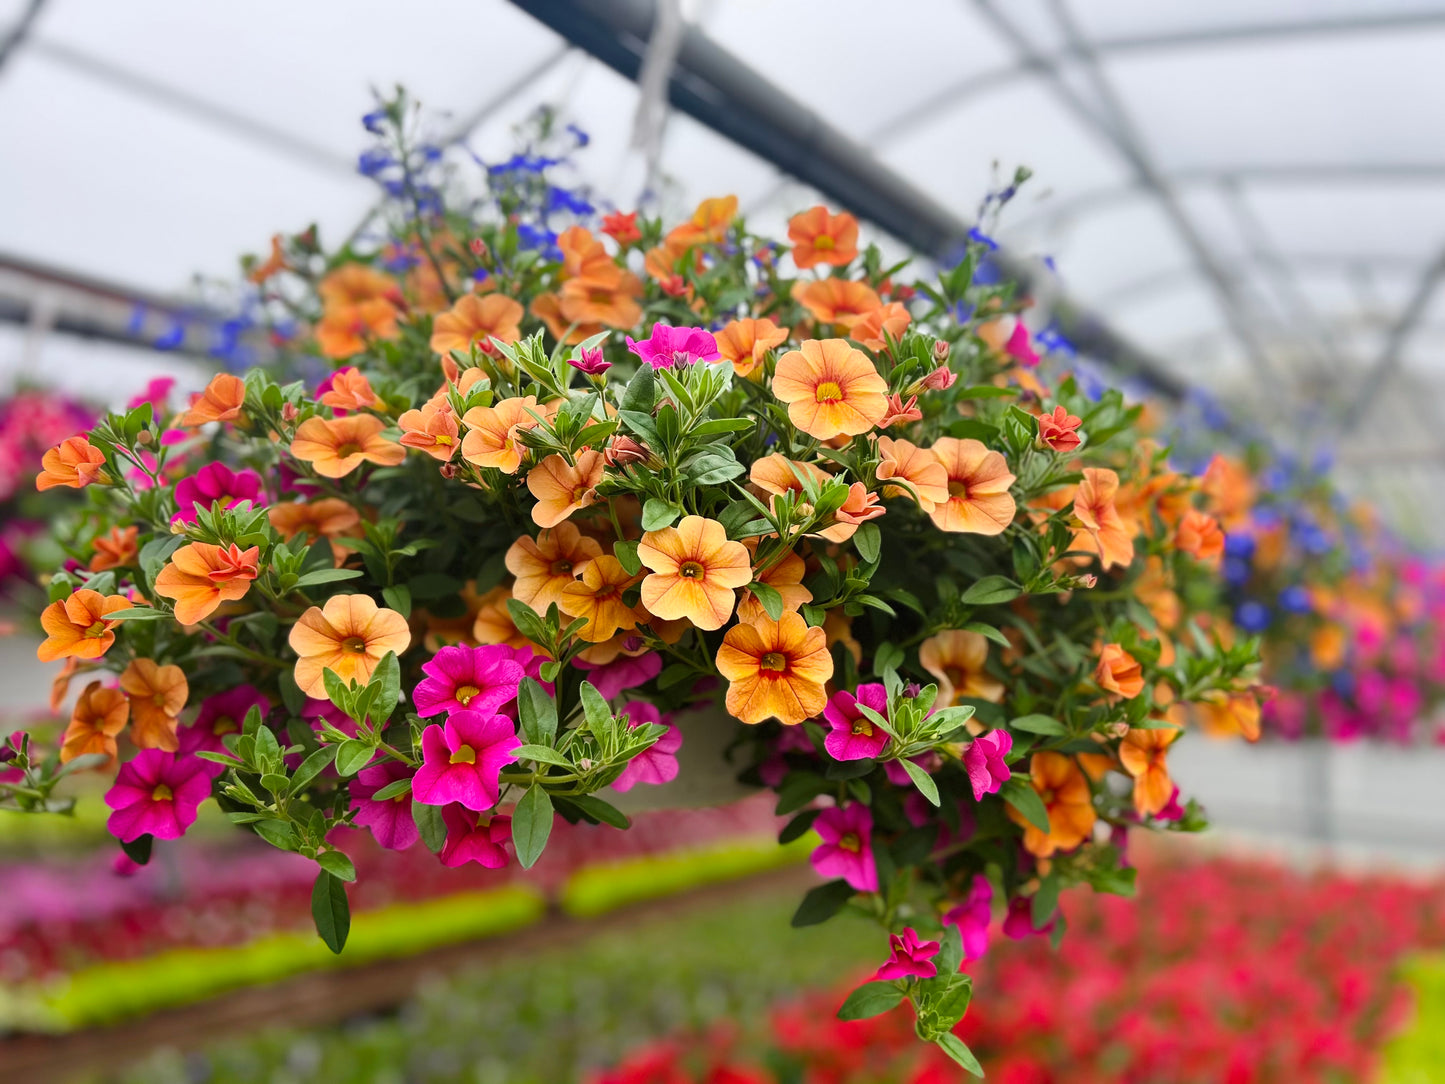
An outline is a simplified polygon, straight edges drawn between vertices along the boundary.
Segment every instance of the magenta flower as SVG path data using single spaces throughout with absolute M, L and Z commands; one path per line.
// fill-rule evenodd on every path
M 599 375 L 606 372 L 613 364 L 606 360 L 600 348 L 582 349 L 577 355 L 568 359 L 568 363 L 573 367 L 588 375 Z
M 443 725 L 431 724 L 422 734 L 423 762 L 413 779 L 414 800 L 427 805 L 460 804 L 471 810 L 484 811 L 496 806 L 499 796 L 499 777 L 502 767 L 517 760 L 513 750 L 521 744 L 512 719 L 499 715 L 487 716 L 474 711 L 454 711 Z
M 875 976 L 879 980 L 893 980 L 911 977 L 923 979 L 934 977 L 937 973 L 937 966 L 930 961 L 940 952 L 940 943 L 936 941 L 920 941 L 915 929 L 908 927 L 900 934 L 890 934 L 891 958 L 880 967 Z
M 858 686 L 854 694 L 841 689 L 831 697 L 823 712 L 824 719 L 832 729 L 824 740 L 825 750 L 838 761 L 867 759 L 877 757 L 890 741 L 889 736 L 871 723 L 858 708 L 859 702 L 886 717 L 888 708 L 888 699 L 885 687 L 879 683 L 866 683 Z
M 1012 750 L 1012 737 L 1006 730 L 995 729 L 976 737 L 964 753 L 963 762 L 971 783 L 975 800 L 981 800 L 984 795 L 998 792 L 1004 782 L 1012 776 L 1004 758 Z
M 911 778 L 898 760 L 889 760 L 884 762 L 884 770 L 888 781 L 897 786 L 906 787 L 913 787 Z M 931 775 L 940 766 L 941 761 L 937 754 L 930 752 L 909 758 L 912 762 Z
M 993 889 L 987 878 L 981 875 L 976 875 L 963 902 L 950 909 L 943 917 L 944 924 L 957 926 L 961 935 L 964 963 L 979 959 L 986 953 L 991 920 Z
M 587 673 L 587 679 L 605 699 L 612 700 L 628 690 L 637 688 L 658 675 L 663 667 L 661 657 L 655 651 L 635 656 L 620 655 L 612 661 L 604 664 L 591 663 L 578 657 L 572 660 L 573 666 Z M 624 640 L 624 651 L 628 648 Z
M 500 869 L 507 865 L 510 857 L 506 847 L 511 838 L 511 817 L 503 815 L 486 818 L 457 804 L 444 807 L 443 817 L 447 830 L 447 837 L 439 856 L 443 866 L 458 867 L 473 861 L 488 869 Z
M 627 336 L 628 349 L 654 369 L 661 369 L 703 361 L 717 361 L 721 356 L 713 335 L 699 327 L 675 328 L 664 323 L 658 323 L 653 326 L 650 339 L 639 342 Z
M 1031 936 L 1045 934 L 1051 931 L 1057 923 L 1057 913 L 1043 927 L 1036 927 L 1033 922 L 1031 898 L 1018 897 L 1010 901 L 1007 914 L 1002 924 L 1003 934 L 1013 940 L 1023 940 Z
M 150 380 L 142 391 L 128 401 L 126 409 L 134 409 L 146 403 L 150 403 L 155 414 L 159 415 L 166 407 L 166 402 L 176 382 L 173 377 L 158 377 Z
M 1179 802 L 1180 791 L 1177 785 L 1173 789 L 1170 797 L 1164 806 L 1154 816 L 1156 820 L 1172 822 L 1182 820 L 1186 812 Z
M 252 707 L 258 707 L 264 720 L 272 707 L 266 695 L 247 683 L 208 698 L 203 702 L 195 721 L 179 730 L 179 751 L 183 754 L 205 750 L 220 753 L 226 752 L 222 739 L 227 734 L 240 732 L 246 716 Z M 224 770 L 221 765 L 205 762 L 218 774 Z
M 421 668 L 427 677 L 417 685 L 413 695 L 417 713 L 423 717 L 431 717 L 446 712 L 470 711 L 484 715 L 493 715 L 506 703 L 515 699 L 520 681 L 525 675 L 523 666 L 516 661 L 512 649 L 503 645 L 472 647 L 460 645 L 443 647 Z
M 146 834 L 165 840 L 179 838 L 196 819 L 199 804 L 211 794 L 211 779 L 207 762 L 193 756 L 184 756 L 155 749 L 144 749 L 121 767 L 114 784 L 105 797 L 106 804 L 114 811 L 106 822 L 112 836 L 130 843 Z
M 639 701 L 629 701 L 621 710 L 628 715 L 628 725 L 633 728 L 646 723 L 655 723 L 668 727 L 668 732 L 658 739 L 656 743 L 631 760 L 612 786 L 617 791 L 626 792 L 639 783 L 658 785 L 669 782 L 677 777 L 679 770 L 676 754 L 683 741 L 681 732 L 673 723 L 670 715 L 664 717 L 655 705 Z
M 379 845 L 386 849 L 399 851 L 408 849 L 419 839 L 419 833 L 412 815 L 412 795 L 409 790 L 391 798 L 376 800 L 373 796 L 388 784 L 410 776 L 410 769 L 402 763 L 390 759 L 361 770 L 350 785 L 351 805 L 355 823 L 368 828 Z
M 820 876 L 828 878 L 842 878 L 856 890 L 878 892 L 878 878 L 871 848 L 872 815 L 868 807 L 859 803 L 854 803 L 844 808 L 836 807 L 824 810 L 814 823 L 814 829 L 824 841 L 810 856 L 811 865 Z
M 192 524 L 197 521 L 197 505 L 208 510 L 218 501 L 226 508 L 233 508 L 247 500 L 256 508 L 264 505 L 261 476 L 250 470 L 232 471 L 222 463 L 209 463 L 194 475 L 182 479 L 176 484 L 175 494 L 178 510 L 170 522 Z
M 1040 355 L 1033 349 L 1028 329 L 1022 320 L 1018 320 L 1004 348 L 1006 354 L 1014 359 L 1024 366 L 1030 368 L 1038 365 L 1040 361 Z

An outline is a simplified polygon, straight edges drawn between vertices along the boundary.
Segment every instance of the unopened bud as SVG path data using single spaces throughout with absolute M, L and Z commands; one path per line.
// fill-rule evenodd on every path
M 590 771 L 593 766 L 593 761 L 589 758 L 583 758 L 578 761 L 578 767 L 585 771 Z
M 951 352 L 951 345 L 945 340 L 934 340 L 932 351 L 934 357 L 937 362 L 942 363 L 946 362 L 950 356 Z
M 143 446 L 150 446 L 154 441 L 154 435 L 150 430 L 146 429 L 139 432 L 136 438 L 136 442 Z
M 911 699 L 916 698 L 921 694 L 922 686 L 916 682 L 909 682 L 905 688 L 905 696 Z
M 294 422 L 299 415 L 299 409 L 292 403 L 288 402 L 283 404 L 281 411 L 281 417 L 284 422 L 290 423 Z
M 1131 728 L 1126 721 L 1117 721 L 1109 724 L 1108 723 L 1107 732 L 1110 738 L 1122 738 L 1126 736 Z
M 443 478 L 449 480 L 454 479 L 457 475 L 460 469 L 454 463 L 446 462 L 440 468 L 440 473 Z
M 612 440 L 604 453 L 604 459 L 608 465 L 617 468 L 646 461 L 649 454 L 647 447 L 627 435 L 617 435 Z
M 18 756 L 17 750 L 8 745 L 0 746 L 0 764 L 8 763 L 15 760 Z

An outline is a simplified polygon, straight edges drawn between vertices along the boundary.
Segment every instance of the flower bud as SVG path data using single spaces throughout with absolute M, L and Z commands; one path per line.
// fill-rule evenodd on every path
M 457 476 L 459 469 L 456 464 L 448 462 L 441 465 L 440 470 L 440 474 L 444 479 L 451 480 Z
M 288 402 L 283 404 L 281 412 L 281 417 L 284 422 L 289 423 L 294 422 L 299 415 L 299 409 L 292 403 Z
M 626 435 L 615 435 L 604 453 L 604 459 L 607 465 L 617 468 L 647 461 L 650 454 L 646 446 Z
M 7 744 L 8 745 L 0 746 L 0 764 L 8 763 L 15 760 L 18 756 L 18 751 Z
M 932 349 L 933 356 L 936 361 L 941 364 L 946 363 L 949 358 L 951 351 L 951 345 L 945 340 L 940 339 L 934 341 Z
M 480 238 L 475 238 L 470 241 L 469 246 L 471 253 L 480 260 L 486 258 L 489 253 L 489 249 L 486 243 Z
M 957 376 L 947 365 L 942 365 L 930 373 L 920 382 L 920 389 L 939 390 L 945 390 L 952 386 L 957 378 Z
M 151 445 L 154 441 L 154 435 L 149 429 L 139 431 L 135 441 L 140 445 L 145 446 Z

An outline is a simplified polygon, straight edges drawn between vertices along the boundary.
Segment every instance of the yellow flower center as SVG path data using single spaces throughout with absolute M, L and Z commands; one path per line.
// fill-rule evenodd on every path
M 1041 800 L 1046 807 L 1051 807 L 1055 804 L 1056 798 L 1056 793 L 1053 788 L 1047 788 L 1039 792 L 1039 796 Z
M 861 716 L 851 722 L 851 733 L 855 735 L 859 735 L 867 737 L 872 737 L 874 732 L 872 724 L 864 717 Z
M 577 503 L 583 502 L 590 488 L 584 483 L 573 488 L 571 495 L 572 502 Z
M 164 693 L 160 692 L 156 692 L 152 697 L 152 702 L 155 706 L 164 708 L 166 701 L 166 697 Z
M 705 576 L 705 569 L 702 564 L 695 560 L 688 560 L 681 564 L 678 571 L 680 576 L 691 579 L 699 579 Z
M 153 801 L 168 801 L 173 800 L 174 795 L 172 789 L 165 784 L 157 784 L 153 789 L 151 796 Z
M 470 745 L 461 745 L 450 755 L 450 764 L 473 764 L 477 761 L 475 751 Z
M 338 446 L 336 450 L 336 455 L 340 458 L 345 458 L 361 453 L 361 446 L 353 442 L 347 442 Z
M 480 689 L 474 686 L 468 685 L 464 685 L 457 689 L 455 695 L 455 699 L 464 706 L 469 705 L 470 701 L 480 693 Z
M 603 289 L 594 289 L 589 292 L 589 299 L 596 304 L 609 304 L 613 298 L 612 291 Z
M 861 853 L 861 841 L 858 835 L 850 832 L 844 835 L 839 839 L 838 844 L 839 848 L 845 850 L 855 853 Z
M 353 636 L 345 639 L 342 643 L 342 650 L 349 653 L 356 654 L 365 654 L 367 645 L 363 637 Z
M 761 658 L 759 664 L 761 670 L 781 673 L 786 669 L 787 663 L 786 658 L 781 652 L 766 652 Z
M 950 481 L 948 484 L 948 490 L 950 497 L 964 499 L 968 499 L 969 495 L 969 491 L 966 483 L 961 481 Z
M 106 626 L 104 620 L 98 620 L 85 629 L 84 636 L 88 638 L 96 638 L 102 636 L 106 631 Z
M 825 235 L 821 235 L 814 240 L 813 246 L 815 250 L 822 251 L 833 251 L 836 247 L 836 242 L 831 236 Z
M 226 716 L 222 716 L 214 720 L 212 726 L 213 734 L 219 735 L 239 731 L 240 727 L 232 717 Z
M 815 392 L 815 400 L 819 403 L 836 403 L 843 398 L 842 389 L 836 381 L 822 381 L 817 386 Z
M 455 443 L 454 438 L 446 434 L 435 434 L 434 439 L 436 445 L 449 446 Z

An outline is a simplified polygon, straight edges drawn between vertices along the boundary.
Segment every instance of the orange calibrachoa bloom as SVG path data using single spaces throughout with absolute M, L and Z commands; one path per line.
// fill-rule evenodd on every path
M 802 605 L 813 600 L 812 592 L 801 583 L 807 571 L 805 561 L 792 550 L 787 550 L 779 557 L 773 557 L 766 568 L 755 569 L 752 581 L 775 588 L 781 597 L 783 610 L 796 613 Z M 765 609 L 753 593 L 745 588 L 737 605 L 737 614 L 739 622 L 752 623 L 767 617 Z M 756 538 L 744 539 L 744 544 L 755 559 L 759 542 Z
M 920 448 L 907 440 L 881 437 L 877 440 L 880 458 L 876 473 L 879 481 L 897 481 L 907 484 L 885 486 L 882 491 L 885 498 L 902 496 L 915 501 L 923 512 L 930 513 L 950 499 L 948 473 L 936 454 L 929 450 Z
M 1108 643 L 1101 648 L 1095 671 L 1095 680 L 1101 689 L 1127 699 L 1139 696 L 1145 686 L 1140 663 L 1118 643 Z
M 1167 750 L 1180 734 L 1180 730 L 1166 727 L 1154 729 L 1131 729 L 1120 743 L 1119 756 L 1121 764 L 1134 780 L 1133 801 L 1136 811 L 1142 816 L 1152 816 L 1164 808 L 1172 797 L 1174 788 L 1167 766 Z
M 442 462 L 447 462 L 454 456 L 461 442 L 459 422 L 448 403 L 426 402 L 421 407 L 405 411 L 398 419 L 398 425 L 403 430 L 399 443 L 404 447 L 417 449 Z
M 849 326 L 849 338 L 876 352 L 884 350 L 887 345 L 885 332 L 895 340 L 900 340 L 912 321 L 909 311 L 902 303 L 890 302 L 875 310 L 866 313 Z
M 733 626 L 726 634 L 716 657 L 717 669 L 730 683 L 725 702 L 729 713 L 744 723 L 757 724 L 776 717 L 783 725 L 796 725 L 821 712 L 827 701 L 824 685 L 833 675 L 834 665 L 826 645 L 826 635 L 822 627 L 809 627 L 801 615 L 785 611 L 780 621 L 762 620 Z
M 429 345 L 433 352 L 444 356 L 454 350 L 468 356 L 474 345 L 484 354 L 494 354 L 493 338 L 507 344 L 515 343 L 520 336 L 520 324 L 524 314 L 522 304 L 500 293 L 468 294 L 458 299 L 451 309 L 436 316 Z
M 179 747 L 177 732 L 179 714 L 184 709 L 189 696 L 188 682 L 182 669 L 175 665 L 160 665 L 150 658 L 136 658 L 120 676 L 120 687 L 130 700 L 132 717 L 131 738 L 139 748 L 155 748 L 174 753 Z
M 565 586 L 558 601 L 559 609 L 573 618 L 585 618 L 587 623 L 577 635 L 582 639 L 594 643 L 606 641 L 619 631 L 635 628 L 639 620 L 638 613 L 622 601 L 623 593 L 642 578 L 628 573 L 618 560 L 610 555 L 600 555 L 582 569 L 580 578 Z
M 864 316 L 882 308 L 883 304 L 877 293 L 865 283 L 829 277 L 825 279 L 809 282 L 799 281 L 792 287 L 791 296 L 821 324 L 850 328 Z
M 596 485 L 602 480 L 604 465 L 602 453 L 592 449 L 585 449 L 577 454 L 575 464 L 568 463 L 561 454 L 552 454 L 544 459 L 527 474 L 527 487 L 538 502 L 532 509 L 532 519 L 543 528 L 555 527 L 578 509 L 589 506 L 597 500 Z
M 720 629 L 732 615 L 736 601 L 735 591 L 753 580 L 750 556 L 743 543 L 728 540 L 724 526 L 715 520 L 689 514 L 675 526 L 644 533 L 637 550 L 638 559 L 652 572 L 642 580 L 641 601 L 650 613 L 665 620 L 685 619 L 701 630 Z
M 788 235 L 793 244 L 792 255 L 795 265 L 800 269 L 809 269 L 819 264 L 843 266 L 858 256 L 858 222 L 854 216 L 845 212 L 832 216 L 824 205 L 818 205 L 793 217 L 789 222 Z
M 138 552 L 137 542 L 138 536 L 138 527 L 132 526 L 122 528 L 115 525 L 104 535 L 97 536 L 93 541 L 94 554 L 89 564 L 90 571 L 99 572 L 131 565 L 135 562 Z
M 941 437 L 930 449 L 943 466 L 947 480 L 948 498 L 934 507 L 929 514 L 936 526 L 945 531 L 995 535 L 1006 529 L 1015 517 L 1016 505 L 1008 490 L 1017 478 L 1008 469 L 1006 460 L 1000 452 L 990 450 L 978 440 Z
M 730 322 L 714 335 L 720 355 L 733 364 L 736 375 L 746 378 L 754 374 L 765 358 L 768 352 L 787 340 L 789 332 L 766 318 L 745 318 Z
M 1181 517 L 1175 531 L 1174 541 L 1177 548 L 1199 561 L 1214 564 L 1223 556 L 1225 537 L 1216 519 L 1206 513 L 1191 508 Z
M 364 351 L 370 338 L 393 339 L 398 333 L 397 318 L 402 299 L 398 285 L 381 272 L 358 263 L 347 263 L 327 274 L 318 285 L 318 292 L 323 302 L 323 316 L 315 331 L 318 348 L 328 358 L 343 358 Z
M 529 312 L 544 323 L 554 338 L 569 345 L 574 345 L 597 333 L 606 330 L 600 322 L 581 322 L 569 319 L 563 312 L 560 298 L 557 293 L 550 292 L 537 295 L 529 305 Z
M 1227 693 L 1221 690 L 1215 690 L 1205 695 L 1202 701 L 1197 705 L 1199 717 L 1206 732 L 1217 737 L 1241 736 L 1250 742 L 1257 742 L 1261 735 L 1261 708 L 1258 698 L 1251 692 Z
M 754 461 L 749 473 L 749 481 L 761 490 L 779 497 L 790 492 L 803 493 L 803 482 L 798 478 L 799 473 L 820 484 L 828 482 L 830 476 L 814 465 L 789 459 L 780 453 L 774 453 Z
M 103 596 L 93 590 L 82 588 L 66 598 L 52 603 L 41 614 L 41 624 L 48 637 L 37 649 L 37 659 L 47 662 L 63 658 L 96 659 L 102 657 L 115 642 L 114 628 L 119 622 L 109 618 L 112 614 L 132 607 L 132 603 L 122 595 Z
M 473 407 L 461 418 L 468 431 L 462 441 L 462 457 L 477 467 L 495 468 L 507 474 L 514 474 L 520 467 L 526 448 L 518 442 L 519 432 L 540 425 L 539 418 L 553 418 L 560 408 L 560 401 L 539 406 L 534 396 L 504 398 L 490 407 Z
M 298 656 L 294 671 L 295 683 L 312 699 L 327 699 L 323 672 L 330 669 L 344 684 L 353 680 L 364 685 L 369 681 L 377 665 L 389 651 L 401 655 L 411 643 L 411 635 L 406 619 L 394 610 L 379 607 L 368 595 L 333 595 L 323 607 L 311 606 L 291 629 L 288 642 Z
M 956 629 L 943 631 L 925 640 L 919 647 L 920 666 L 937 679 L 939 687 L 938 702 L 940 706 L 952 705 L 965 696 L 997 703 L 1003 700 L 1005 689 L 1003 683 L 989 675 L 985 670 L 988 654 L 988 640 L 977 632 Z
M 888 406 L 887 396 L 888 386 L 866 355 L 843 339 L 813 340 L 803 341 L 801 349 L 789 351 L 779 358 L 772 385 L 773 396 L 788 405 L 789 419 L 801 430 L 821 440 L 843 435 L 852 436 L 870 431 L 884 416 Z
M 1031 755 L 1030 774 L 1032 786 L 1042 801 L 1048 814 L 1049 830 L 1046 834 L 1030 822 L 1013 806 L 1007 806 L 1008 817 L 1025 829 L 1024 848 L 1036 857 L 1047 858 L 1059 851 L 1072 850 L 1090 837 L 1097 819 L 1087 778 L 1072 759 L 1062 754 L 1053 752 L 1037 752 Z
M 852 482 L 849 487 L 847 499 L 834 513 L 834 523 L 822 530 L 815 532 L 817 536 L 835 543 L 845 542 L 853 536 L 861 524 L 884 515 L 886 511 L 881 504 L 879 495 L 868 491 L 862 482 Z
M 513 594 L 506 586 L 498 586 L 481 596 L 472 630 L 473 638 L 480 644 L 505 644 L 512 647 L 530 647 L 536 652 L 545 654 L 538 645 L 533 644 L 517 629 L 506 604 Z
M 313 417 L 299 425 L 291 446 L 291 454 L 297 459 L 310 463 L 318 475 L 333 479 L 343 477 L 367 462 L 382 466 L 397 466 L 405 460 L 406 453 L 403 447 L 381 435 L 386 427 L 380 419 L 370 414 L 352 414 L 344 417 L 332 419 Z
M 1119 490 L 1119 479 L 1116 471 L 1100 468 L 1085 468 L 1074 496 L 1074 515 L 1082 525 L 1082 529 L 1075 532 L 1070 548 L 1097 554 L 1105 571 L 1115 566 L 1128 566 L 1134 559 L 1133 531 L 1116 509 L 1115 500 Z
M 1255 498 L 1255 485 L 1249 470 L 1244 464 L 1221 454 L 1216 454 L 1207 467 L 1202 482 L 1202 490 L 1209 499 L 1211 509 L 1226 530 L 1237 528 L 1247 520 Z
M 603 552 L 598 540 L 582 535 L 575 524 L 565 520 L 552 528 L 541 531 L 535 540 L 524 534 L 505 553 L 505 566 L 516 578 L 511 595 L 543 615 L 552 603 L 561 604 L 563 592 Z
M 104 479 L 105 455 L 82 435 L 68 438 L 55 448 L 46 451 L 42 458 L 42 469 L 36 479 L 36 490 L 45 491 L 58 486 L 78 489 Z
M 379 407 L 381 403 L 366 377 L 357 369 L 348 367 L 336 371 L 333 375 L 330 389 L 320 397 L 319 402 L 324 405 L 343 410 L 359 410 Z
M 341 498 L 324 498 L 316 500 L 278 503 L 267 508 L 268 520 L 287 542 L 303 533 L 313 540 L 325 538 L 332 542 L 334 558 L 339 566 L 349 551 L 337 544 L 336 539 L 355 537 L 361 521 L 360 514 L 354 506 Z
M 189 409 L 177 418 L 175 424 L 184 427 L 194 427 L 213 422 L 224 422 L 234 420 L 240 416 L 245 397 L 245 385 L 239 377 L 228 373 L 221 373 L 214 376 L 203 392 L 193 397 Z
M 65 764 L 79 756 L 93 753 L 104 755 L 113 763 L 117 754 L 116 738 L 125 727 L 130 715 L 130 701 L 120 689 L 103 687 L 98 680 L 88 684 L 78 698 L 69 724 L 62 738 L 60 761 Z
M 197 542 L 180 547 L 157 575 L 154 588 L 158 595 L 175 600 L 174 610 L 177 621 L 184 625 L 193 625 L 209 616 L 224 602 L 238 600 L 244 597 L 259 574 L 259 546 L 242 551 L 234 542 L 227 547 Z

